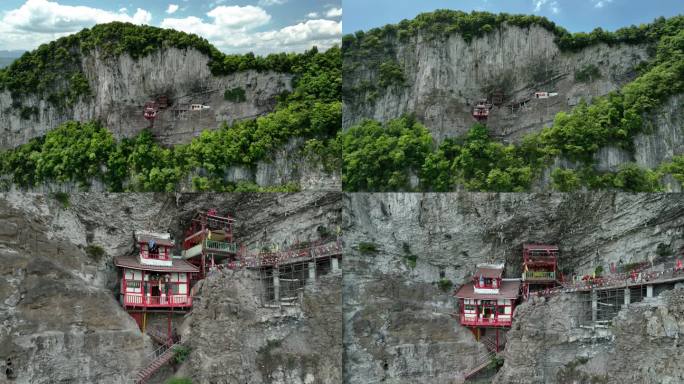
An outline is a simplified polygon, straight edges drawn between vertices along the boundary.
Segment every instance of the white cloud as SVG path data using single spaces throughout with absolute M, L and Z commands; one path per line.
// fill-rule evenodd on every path
M 172 14 L 176 12 L 179 8 L 179 6 L 175 4 L 169 4 L 167 9 L 166 12 L 168 14 Z
M 151 13 L 145 10 L 138 8 L 131 21 L 135 24 L 149 24 L 152 18 L 152 17 Z
M 309 20 L 305 22 L 283 28 L 279 30 L 259 33 L 255 34 L 258 40 L 257 44 L 276 46 L 280 45 L 289 46 L 300 46 L 304 44 L 308 46 L 315 45 L 310 43 L 313 41 L 326 47 L 332 46 L 335 42 L 330 43 L 330 41 L 337 41 L 341 35 L 342 31 L 342 23 L 337 21 L 320 19 L 318 20 Z
M 262 8 L 251 6 L 239 7 L 241 6 L 219 6 L 206 14 L 213 20 L 209 22 L 194 16 L 183 18 L 167 18 L 162 21 L 160 25 L 163 28 L 171 28 L 189 33 L 194 33 L 204 37 L 213 42 L 220 41 L 227 39 L 234 39 L 236 46 L 239 46 L 240 42 L 244 41 L 244 35 L 247 31 L 266 24 L 270 21 L 271 16 L 265 12 Z
M 20 8 L 12 10 L 6 12 L 2 20 L 3 24 L 15 29 L 24 31 L 46 33 L 73 32 L 98 23 L 105 23 L 115 21 L 124 21 L 138 24 L 147 23 L 151 20 L 151 13 L 139 8 L 132 17 L 125 12 L 112 12 L 100 9 L 83 6 L 68 6 L 46 0 L 28 0 Z
M 315 45 L 324 50 L 340 42 L 342 34 L 342 22 L 320 18 L 321 13 L 311 12 L 308 16 L 308 20 L 277 29 L 267 27 L 273 18 L 263 8 L 256 6 L 216 6 L 201 17 L 194 16 L 182 18 L 166 16 L 159 25 L 164 28 L 171 28 L 200 35 L 225 52 L 236 53 L 254 52 L 258 54 L 267 54 L 272 52 L 295 51 L 300 52 Z M 78 31 L 95 24 L 116 21 L 121 21 L 139 24 L 149 24 L 152 18 L 151 13 L 143 9 L 138 9 L 133 12 L 130 7 L 112 11 L 83 6 L 69 6 L 59 4 L 58 0 L 27 0 L 19 8 L 0 14 L 0 49 L 15 49 L 30 50 L 41 44 Z M 173 12 L 182 11 L 181 6 Z M 276 0 L 282 4 L 286 0 Z
M 281 5 L 286 3 L 288 1 L 286 0 L 259 0 L 258 3 L 258 5 L 262 6 L 266 6 Z
M 340 42 L 342 31 L 341 22 L 332 20 L 318 19 L 310 20 L 276 30 L 264 31 L 258 31 L 257 28 L 265 26 L 272 17 L 261 8 L 252 6 L 234 6 L 228 7 L 222 6 L 214 9 L 207 13 L 210 21 L 204 20 L 194 16 L 183 18 L 165 18 L 160 25 L 165 28 L 172 28 L 190 33 L 194 33 L 206 38 L 220 49 L 227 52 L 236 53 L 254 52 L 258 54 L 287 51 L 302 51 L 315 45 L 322 49 L 326 49 Z
M 534 3 L 535 5 L 534 12 L 538 12 L 540 11 L 542 6 L 546 4 L 547 0 L 535 0 Z
M 331 8 L 331 9 L 327 11 L 326 16 L 327 17 L 337 17 L 342 16 L 342 8 Z
M 613 0 L 593 0 L 591 1 L 595 3 L 595 8 L 601 8 L 605 6 L 607 4 L 612 3 Z
M 533 12 L 540 12 L 544 6 L 548 4 L 548 8 L 552 13 L 556 14 L 560 13 L 561 10 L 557 1 L 541 0 L 533 0 L 534 8 Z
M 203 36 L 207 38 L 212 38 L 219 32 L 219 28 L 215 24 L 206 23 L 201 19 L 194 16 L 190 16 L 182 19 L 176 18 L 168 18 L 163 20 L 161 24 L 161 28 L 170 28 L 190 33 L 195 33 Z
M 70 6 L 60 4 L 56 1 L 42 0 L 26 0 L 26 2 L 17 9 L 6 11 L 0 20 L 0 46 L 4 49 L 32 49 L 41 44 L 78 31 L 96 24 L 117 21 L 129 22 L 137 24 L 149 24 L 152 17 L 151 13 L 143 9 L 138 8 L 135 13 L 131 16 L 126 8 L 121 8 L 116 12 L 84 6 Z
M 556 14 L 560 13 L 560 7 L 559 7 L 557 2 L 555 1 L 553 1 L 550 6 L 552 13 Z
M 242 28 L 252 28 L 264 25 L 270 21 L 271 17 L 263 8 L 248 5 L 243 7 L 239 6 L 220 6 L 207 13 L 207 16 L 214 19 L 216 24 L 229 29 Z

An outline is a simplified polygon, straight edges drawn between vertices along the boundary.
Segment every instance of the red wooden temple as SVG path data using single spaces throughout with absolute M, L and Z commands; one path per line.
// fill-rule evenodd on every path
M 135 234 L 138 251 L 137 256 L 124 256 L 115 258 L 115 265 L 119 268 L 120 276 L 120 301 L 122 305 L 136 320 L 144 329 L 144 317 L 140 314 L 152 309 L 158 312 L 174 310 L 182 311 L 192 308 L 192 298 L 190 294 L 190 274 L 197 273 L 198 268 L 184 260 L 172 256 L 172 250 L 175 244 L 168 234 L 147 232 L 142 231 Z
M 459 300 L 460 318 L 460 324 L 470 328 L 478 339 L 486 333 L 487 328 L 493 328 L 496 335 L 496 349 L 499 350 L 499 328 L 510 328 L 516 303 L 520 293 L 520 279 L 503 279 L 504 263 L 501 264 L 478 264 L 471 282 L 462 285 L 454 294 Z
M 183 259 L 198 267 L 199 271 L 198 275 L 191 276 L 193 281 L 204 278 L 209 269 L 219 264 L 236 267 L 241 259 L 238 255 L 239 248 L 233 237 L 233 227 L 236 221 L 228 215 L 219 215 L 215 209 L 211 209 L 205 212 L 198 212 L 191 221 L 190 227 L 186 231 L 182 255 Z

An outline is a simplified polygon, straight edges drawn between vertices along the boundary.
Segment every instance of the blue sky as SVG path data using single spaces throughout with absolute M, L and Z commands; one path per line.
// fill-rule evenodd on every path
M 235 53 L 253 52 L 261 54 L 285 51 L 302 51 L 314 45 L 325 48 L 338 43 L 341 37 L 342 0 L 122 0 L 0 0 L 0 50 L 32 49 L 41 44 L 78 31 L 95 24 L 117 20 L 164 27 L 195 33 L 206 38 L 224 52 Z
M 411 19 L 420 13 L 441 9 L 450 9 L 468 11 L 476 10 L 480 11 L 533 14 L 547 17 L 563 27 L 573 32 L 590 31 L 599 26 L 605 30 L 614 30 L 621 27 L 649 22 L 659 16 L 672 16 L 684 13 L 684 0 L 512 0 L 354 0 L 344 0 L 344 34 L 382 26 L 389 23 L 396 23 L 404 19 Z

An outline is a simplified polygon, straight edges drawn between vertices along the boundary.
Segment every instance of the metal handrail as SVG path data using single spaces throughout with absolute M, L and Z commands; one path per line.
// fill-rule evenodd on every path
M 646 272 L 635 270 L 631 272 L 612 275 L 604 277 L 599 277 L 577 282 L 564 282 L 561 286 L 554 288 L 530 293 L 530 296 L 534 295 L 539 296 L 547 296 L 562 292 L 571 292 L 596 288 L 605 288 L 625 286 L 631 284 L 636 284 L 657 283 L 663 276 L 668 275 L 675 277 L 675 272 L 684 273 L 676 268 L 670 268 L 659 272 L 655 271 L 650 272 Z M 683 274 L 680 278 L 684 279 Z

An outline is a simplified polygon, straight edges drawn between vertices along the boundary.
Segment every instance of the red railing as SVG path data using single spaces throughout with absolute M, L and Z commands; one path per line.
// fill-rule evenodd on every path
M 127 306 L 156 307 L 187 307 L 192 306 L 192 297 L 185 295 L 153 296 L 146 296 L 131 294 L 124 294 L 124 305 Z
M 261 252 L 257 254 L 249 255 L 245 257 L 245 264 L 250 267 L 254 267 L 268 265 L 275 265 L 286 261 L 290 261 L 297 259 L 318 258 L 341 254 L 342 250 L 341 240 L 338 240 L 325 243 L 314 243 L 306 247 L 291 249 L 275 252 Z
M 147 250 L 141 250 L 140 253 L 141 257 L 149 259 L 165 260 L 169 260 L 168 253 L 160 250 L 159 252 L 154 253 L 150 252 Z
M 551 296 L 556 294 L 565 292 L 588 291 L 592 289 L 596 289 L 618 287 L 624 287 L 634 285 L 644 285 L 658 283 L 659 280 L 663 280 L 684 278 L 684 271 L 676 267 L 666 269 L 662 271 L 653 271 L 649 272 L 645 271 L 647 264 L 644 265 L 629 272 L 610 275 L 603 277 L 589 278 L 579 281 L 570 281 L 562 283 L 562 285 L 554 288 L 530 293 L 530 296 Z
M 507 319 L 490 318 L 480 317 L 477 315 L 470 317 L 466 317 L 465 314 L 461 314 L 460 319 L 461 324 L 467 326 L 479 326 L 502 327 L 510 327 L 512 324 L 512 317 Z

